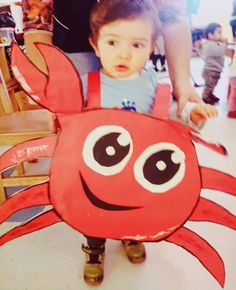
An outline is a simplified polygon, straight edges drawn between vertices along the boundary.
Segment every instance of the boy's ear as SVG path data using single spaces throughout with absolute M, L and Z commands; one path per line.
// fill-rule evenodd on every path
M 99 52 L 97 46 L 94 42 L 92 38 L 93 37 L 89 37 L 89 42 L 92 47 L 94 50 L 97 57 L 100 57 Z
M 212 39 L 213 36 L 214 38 L 214 34 L 212 33 L 208 33 L 207 37 L 208 39 Z

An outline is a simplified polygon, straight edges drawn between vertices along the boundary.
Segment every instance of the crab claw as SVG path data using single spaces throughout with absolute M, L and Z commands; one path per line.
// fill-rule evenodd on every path
M 12 45 L 12 57 L 11 55 L 12 68 L 15 76 L 27 94 L 37 103 L 55 113 L 75 113 L 81 111 L 83 102 L 80 77 L 72 63 L 66 55 L 56 47 L 49 45 L 37 43 L 36 45 L 45 59 L 48 68 L 49 74 L 48 76 L 41 72 L 24 54 L 19 47 L 15 44 Z

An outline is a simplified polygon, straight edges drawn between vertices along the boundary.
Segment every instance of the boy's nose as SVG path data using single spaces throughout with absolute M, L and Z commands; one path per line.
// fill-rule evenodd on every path
M 119 53 L 119 57 L 125 59 L 129 59 L 131 55 L 130 48 L 128 47 L 121 47 Z

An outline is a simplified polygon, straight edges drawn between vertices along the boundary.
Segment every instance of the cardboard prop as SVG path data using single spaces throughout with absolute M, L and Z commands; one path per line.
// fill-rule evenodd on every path
M 81 91 L 81 82 L 75 68 L 64 54 L 53 46 L 36 44 L 47 62 L 49 76 L 44 75 L 31 63 L 15 44 L 12 48 L 12 62 L 15 75 L 27 93 L 38 103 L 56 114 L 61 129 L 58 137 L 50 137 L 33 140 L 17 145 L 1 156 L 0 170 L 2 171 L 20 162 L 45 156 L 53 156 L 49 182 L 28 188 L 12 196 L 0 206 L 0 219 L 1 223 L 14 213 L 22 209 L 38 205 L 52 205 L 53 208 L 22 225 L 13 229 L 0 237 L 0 245 L 18 237 L 62 221 L 84 234 L 91 236 L 126 240 L 149 241 L 153 242 L 164 240 L 182 247 L 198 258 L 203 265 L 215 278 L 223 288 L 225 278 L 224 263 L 215 249 L 201 237 L 184 226 L 186 221 L 210 221 L 236 230 L 236 216 L 217 204 L 200 196 L 201 188 L 207 188 L 219 190 L 236 196 L 236 178 L 219 171 L 199 166 L 193 142 L 200 143 L 220 154 L 228 154 L 223 146 L 208 143 L 200 138 L 197 131 L 177 122 L 167 119 L 167 106 L 161 106 L 161 115 L 156 106 L 155 111 L 160 118 L 119 109 L 101 109 L 98 101 L 100 92 L 98 74 L 93 75 L 92 87 L 89 91 L 96 96 L 93 101 L 89 98 L 88 107 L 84 107 Z

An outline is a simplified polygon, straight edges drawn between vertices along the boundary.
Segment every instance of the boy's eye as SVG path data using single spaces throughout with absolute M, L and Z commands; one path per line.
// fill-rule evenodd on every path
M 139 42 L 135 43 L 134 42 L 132 46 L 135 48 L 138 48 L 139 49 L 144 47 L 144 44 Z
M 116 42 L 115 40 L 108 40 L 108 45 L 113 46 L 117 43 Z

